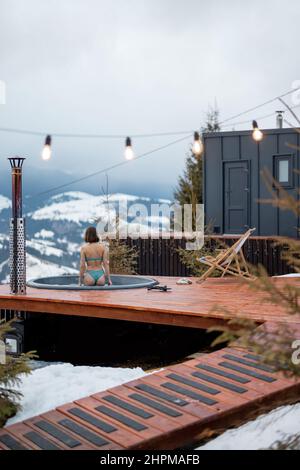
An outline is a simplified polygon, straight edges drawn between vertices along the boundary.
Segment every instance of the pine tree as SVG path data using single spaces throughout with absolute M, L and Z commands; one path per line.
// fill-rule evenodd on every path
M 200 158 L 194 155 L 191 148 L 186 157 L 184 175 L 179 177 L 178 184 L 174 192 L 174 198 L 181 206 L 184 204 L 192 204 L 194 208 L 197 203 L 202 203 L 203 201 L 202 197 L 203 181 L 203 162 L 201 156 Z M 217 108 L 210 108 L 207 110 L 206 121 L 201 130 L 201 133 L 208 132 L 216 132 L 220 130 L 219 117 L 219 112 Z
M 27 353 L 15 358 L 6 354 L 5 363 L 0 363 L 0 428 L 5 424 L 6 420 L 15 414 L 20 407 L 19 400 L 23 394 L 18 391 L 13 388 L 21 382 L 20 374 L 29 374 L 30 370 L 28 361 L 35 356 L 31 353 Z M 12 322 L 7 322 L 5 323 L 0 323 L 0 340 L 2 347 L 4 343 L 4 338 L 8 331 L 12 330 Z
M 135 247 L 132 247 L 127 244 L 126 240 L 121 240 L 119 234 L 119 217 L 117 217 L 116 224 L 116 237 L 112 239 L 108 239 L 104 242 L 107 246 L 109 250 L 109 260 L 110 272 L 116 274 L 135 274 L 136 272 L 137 261 L 138 253 Z
M 178 185 L 174 192 L 174 197 L 177 202 L 182 206 L 185 204 L 196 204 L 202 202 L 202 161 L 199 161 L 198 157 L 194 155 L 191 149 L 189 153 L 186 157 L 185 168 L 183 176 L 180 176 L 178 180 Z

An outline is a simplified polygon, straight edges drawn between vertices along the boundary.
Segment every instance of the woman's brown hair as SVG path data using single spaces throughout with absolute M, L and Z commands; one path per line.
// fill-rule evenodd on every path
M 99 238 L 96 231 L 96 228 L 92 226 L 91 226 L 86 229 L 85 236 L 84 238 L 86 243 L 94 243 L 99 242 Z

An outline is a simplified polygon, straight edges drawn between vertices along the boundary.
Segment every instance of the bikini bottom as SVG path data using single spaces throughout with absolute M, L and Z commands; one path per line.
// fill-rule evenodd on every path
M 103 269 L 99 269 L 101 270 L 87 270 L 86 273 L 88 274 L 94 279 L 95 283 L 96 284 L 99 279 L 104 276 L 105 273 Z

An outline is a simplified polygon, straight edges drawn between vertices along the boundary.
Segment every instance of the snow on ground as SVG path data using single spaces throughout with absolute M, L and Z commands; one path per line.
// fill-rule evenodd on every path
M 111 194 L 107 197 L 108 196 L 102 196 L 104 202 L 109 201 L 107 202 L 112 202 L 125 201 L 132 202 L 140 200 L 149 202 L 151 198 L 147 197 L 143 197 L 125 194 L 123 193 L 114 193 L 116 194 Z
M 6 260 L 1 263 L 0 264 L 0 273 L 2 273 L 3 268 L 7 266 L 8 266 L 9 262 L 8 258 L 7 260 Z M 7 275 L 7 279 L 1 281 L 1 283 L 5 283 L 9 282 L 9 278 Z
M 287 274 L 278 276 L 272 276 L 275 277 L 281 277 L 279 278 L 288 277 L 300 277 L 300 273 L 291 273 Z
M 27 215 L 34 220 L 68 221 L 73 222 L 78 224 L 87 222 L 91 223 L 102 218 L 114 220 L 115 209 L 117 209 L 118 203 L 126 203 L 129 210 L 130 204 L 137 202 L 140 204 L 143 202 L 151 203 L 151 199 L 147 197 L 141 197 L 119 193 L 114 194 L 97 196 L 83 192 L 70 191 L 53 196 L 46 205 Z M 166 200 L 159 200 L 159 204 L 171 202 Z M 170 218 L 166 218 L 168 223 Z M 134 210 L 132 215 L 135 216 Z
M 59 195 L 55 198 L 51 198 L 52 202 L 30 214 L 33 220 L 37 220 L 66 221 L 73 222 L 78 224 L 83 223 L 90 223 L 97 218 L 107 216 L 108 212 L 111 212 L 107 206 L 103 204 L 104 202 L 102 196 L 96 196 L 85 193 L 70 192 L 63 195 L 65 199 L 61 200 Z M 110 216 L 114 216 L 112 212 Z
M 27 253 L 26 258 L 26 276 L 28 280 L 40 277 L 49 276 L 57 276 L 67 274 L 78 274 L 78 270 L 67 266 L 63 266 L 40 259 L 34 256 Z M 8 260 L 7 260 L 0 264 L 0 274 L 4 266 L 8 264 Z M 0 282 L 5 283 L 9 283 L 9 274 Z
M 62 238 L 57 238 L 57 242 L 61 247 L 61 245 L 65 245 L 64 248 L 64 250 L 68 252 L 70 254 L 78 253 L 80 252 L 81 244 L 73 242 L 68 241 L 66 237 Z M 83 236 L 82 239 L 83 241 Z
M 27 253 L 26 259 L 26 263 L 27 279 L 30 279 L 43 276 L 56 276 L 66 274 L 78 274 L 78 270 L 65 266 L 60 266 L 54 263 L 48 262 L 40 259 Z
M 227 431 L 221 435 L 198 448 L 202 450 L 254 450 L 270 448 L 276 441 L 281 440 L 290 435 L 296 434 L 300 434 L 300 403 L 297 404 L 281 407 L 259 417 L 255 420 L 249 422 L 238 428 Z
M 0 212 L 5 209 L 9 209 L 11 207 L 11 203 L 10 199 L 9 199 L 6 197 L 2 195 L 0 195 Z
M 48 256 L 62 257 L 64 253 L 61 249 L 55 247 L 55 243 L 48 240 L 41 240 L 33 239 L 31 240 L 27 240 L 26 242 L 26 246 L 31 248 L 39 252 L 41 255 Z
M 53 231 L 44 229 L 43 229 L 33 235 L 35 236 L 34 237 L 38 239 L 41 238 L 53 238 L 54 234 L 55 235 Z
M 20 376 L 22 381 L 18 389 L 24 395 L 21 401 L 22 409 L 16 415 L 7 422 L 7 426 L 14 423 L 45 412 L 56 407 L 69 402 L 107 389 L 138 378 L 147 374 L 140 368 L 131 369 L 121 368 L 78 366 L 66 363 L 48 365 L 45 367 L 36 369 L 28 376 L 24 375 Z
M 86 192 L 80 191 L 68 191 L 66 192 L 57 194 L 51 197 L 51 200 L 53 200 L 57 202 L 65 202 L 66 200 L 79 199 L 85 198 L 90 196 L 90 194 Z
M 5 234 L 1 234 L 0 232 L 0 248 L 1 250 L 4 246 L 4 243 L 8 241 L 9 240 L 9 236 Z
M 171 204 L 171 200 L 167 199 L 165 199 L 159 198 L 158 201 L 159 203 L 164 204 Z

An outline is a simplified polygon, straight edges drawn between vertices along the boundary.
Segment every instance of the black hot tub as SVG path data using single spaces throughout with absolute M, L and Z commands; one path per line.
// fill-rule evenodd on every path
M 147 277 L 132 275 L 111 275 L 112 285 L 98 286 L 78 286 L 78 275 L 61 275 L 59 276 L 53 276 L 36 278 L 26 282 L 29 287 L 44 289 L 67 290 L 112 290 L 123 289 L 146 288 L 156 285 L 159 282 L 154 279 Z

